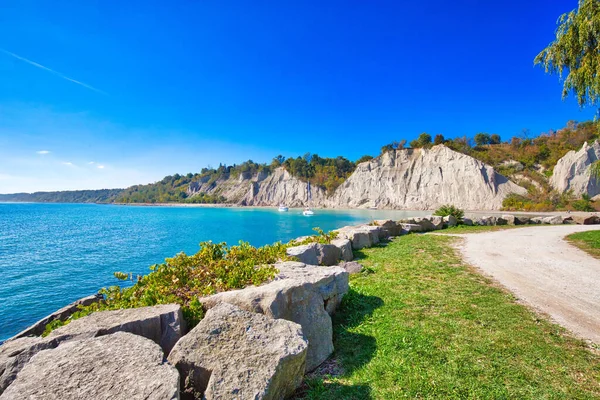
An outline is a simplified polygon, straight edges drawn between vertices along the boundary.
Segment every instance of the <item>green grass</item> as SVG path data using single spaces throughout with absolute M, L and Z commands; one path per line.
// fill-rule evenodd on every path
M 591 255 L 597 258 L 600 258 L 600 231 L 589 231 L 587 232 L 583 232 L 572 234 L 567 236 L 567 240 L 574 245 L 587 252 Z
M 414 398 L 487 399 L 583 399 L 600 398 L 600 357 L 589 349 L 584 342 L 571 337 L 562 329 L 517 303 L 512 295 L 497 287 L 462 262 L 451 246 L 458 238 L 428 235 L 408 235 L 396 239 L 384 247 L 367 249 L 358 254 L 369 272 L 351 277 L 351 289 L 334 318 L 334 342 L 336 350 L 329 371 L 341 370 L 340 374 L 326 375 L 312 374 L 295 398 L 316 399 L 391 399 Z

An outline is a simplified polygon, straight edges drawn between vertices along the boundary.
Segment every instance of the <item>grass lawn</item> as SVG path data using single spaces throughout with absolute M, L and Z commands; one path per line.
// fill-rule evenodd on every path
M 600 398 L 600 356 L 589 350 L 585 343 L 569 336 L 559 327 L 546 321 L 515 301 L 512 295 L 498 288 L 463 263 L 451 246 L 457 238 L 442 236 L 412 234 L 398 238 L 384 247 L 366 249 L 358 254 L 369 272 L 351 276 L 351 289 L 334 319 L 334 340 L 336 352 L 325 370 L 332 375 L 314 375 L 308 378 L 296 398 L 315 399 L 390 399 L 413 398 L 498 399 L 577 399 Z
M 600 231 L 589 231 L 587 232 L 583 232 L 572 234 L 567 236 L 567 240 L 574 245 L 587 252 L 591 255 L 597 258 L 600 258 Z

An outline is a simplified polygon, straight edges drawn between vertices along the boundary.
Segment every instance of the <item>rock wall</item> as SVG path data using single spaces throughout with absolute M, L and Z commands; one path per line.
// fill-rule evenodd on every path
M 383 209 L 406 209 L 421 210 L 434 209 L 443 204 L 453 204 L 461 208 L 489 210 L 499 209 L 505 196 L 511 193 L 525 194 L 526 190 L 499 174 L 491 167 L 471 157 L 451 150 L 442 145 L 427 149 L 407 149 L 388 152 L 368 162 L 361 163 L 350 177 L 329 197 L 323 189 L 312 185 L 310 205 L 317 207 L 344 208 L 362 208 L 375 207 Z M 248 206 L 275 206 L 282 204 L 292 207 L 303 207 L 309 205 L 308 184 L 292 176 L 280 166 L 271 175 L 228 177 L 212 182 L 207 179 L 190 185 L 187 193 L 191 195 L 202 192 L 224 196 L 231 203 Z
M 580 150 L 569 152 L 559 160 L 554 168 L 550 183 L 554 189 L 560 192 L 565 192 L 572 189 L 574 196 L 580 196 L 585 193 L 592 197 L 600 194 L 600 183 L 596 179 L 590 178 L 590 165 L 594 162 L 600 159 L 600 143 L 596 141 L 591 145 L 585 142 Z
M 526 194 L 525 189 L 511 182 L 505 177 L 495 172 L 493 168 L 469 156 L 454 151 L 441 144 L 430 149 L 407 149 L 388 152 L 377 158 L 359 165 L 355 171 L 336 191 L 329 201 L 329 205 L 336 207 L 374 207 L 388 209 L 406 209 L 421 210 L 434 209 L 444 204 L 452 204 L 464 209 L 494 210 L 501 208 L 502 200 L 510 193 Z

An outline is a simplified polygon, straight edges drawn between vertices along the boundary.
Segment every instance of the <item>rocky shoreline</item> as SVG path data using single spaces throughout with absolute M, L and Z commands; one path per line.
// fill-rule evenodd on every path
M 321 365 L 334 351 L 332 317 L 349 289 L 349 274 L 361 272 L 362 266 L 353 260 L 353 251 L 378 245 L 394 237 L 410 233 L 433 231 L 457 225 L 455 217 L 428 216 L 397 221 L 379 220 L 367 225 L 349 226 L 337 229 L 338 237 L 327 243 L 301 244 L 287 249 L 287 254 L 297 260 L 275 264 L 278 273 L 274 279 L 262 285 L 220 293 L 198 299 L 208 311 L 197 326 L 188 330 L 179 305 L 173 304 L 93 313 L 54 330 L 46 337 L 40 336 L 46 324 L 54 319 L 64 319 L 77 310 L 77 305 L 102 300 L 96 296 L 88 297 L 57 311 L 4 343 L 0 348 L 0 399 L 31 398 L 94 399 L 282 399 L 294 392 L 304 379 L 304 375 Z M 572 224 L 599 224 L 600 218 L 594 215 L 579 215 L 534 217 L 507 214 L 499 216 L 484 216 L 462 221 L 467 225 Z

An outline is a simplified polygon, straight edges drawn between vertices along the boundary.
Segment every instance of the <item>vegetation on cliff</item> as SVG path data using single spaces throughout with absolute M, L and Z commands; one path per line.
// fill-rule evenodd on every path
M 66 191 L 42 192 L 7 194 L 0 194 L 0 202 L 33 202 L 56 203 L 109 203 L 114 201 L 123 191 L 123 189 L 100 189 L 98 190 L 88 190 Z

